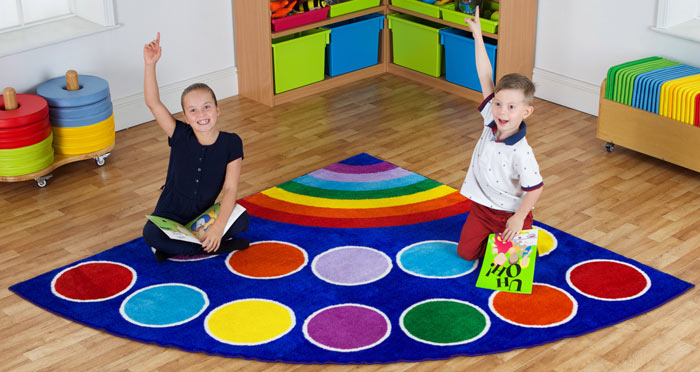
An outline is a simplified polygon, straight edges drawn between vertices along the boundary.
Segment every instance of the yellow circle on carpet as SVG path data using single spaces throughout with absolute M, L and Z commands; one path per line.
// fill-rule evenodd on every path
M 550 253 L 557 248 L 558 242 L 555 236 L 550 232 L 538 226 L 532 226 L 538 230 L 537 247 L 537 251 L 539 256 L 544 256 Z
M 209 335 L 220 342 L 235 345 L 259 345 L 275 340 L 285 335 L 294 327 L 296 322 L 294 312 L 287 306 L 275 301 L 264 299 L 241 299 L 224 304 L 211 311 L 205 320 L 205 329 Z

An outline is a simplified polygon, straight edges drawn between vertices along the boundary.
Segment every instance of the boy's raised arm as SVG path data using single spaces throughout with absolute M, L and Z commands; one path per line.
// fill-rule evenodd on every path
M 465 21 L 470 28 L 475 44 L 475 59 L 477 71 L 481 86 L 484 99 L 494 93 L 495 88 L 493 80 L 493 69 L 485 48 L 479 17 L 480 13 L 479 7 L 477 6 L 474 18 L 466 18 Z
M 159 32 L 156 39 L 144 46 L 144 61 L 145 65 L 144 76 L 144 95 L 145 101 L 161 128 L 165 131 L 170 138 L 175 130 L 175 119 L 165 106 L 160 100 L 159 91 L 156 79 L 156 64 L 161 56 L 160 37 Z

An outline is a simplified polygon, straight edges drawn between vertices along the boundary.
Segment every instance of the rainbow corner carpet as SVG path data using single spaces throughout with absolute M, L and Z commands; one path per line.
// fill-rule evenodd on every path
M 473 356 L 525 348 L 585 334 L 629 319 L 661 305 L 690 289 L 694 285 L 540 223 L 534 224 L 540 229 L 539 250 L 548 254 L 538 258 L 532 295 L 520 295 L 475 288 L 480 261 L 464 261 L 456 255 L 456 244 L 471 203 L 456 190 L 366 154 L 358 155 L 240 200 L 252 215 L 251 226 L 244 236 L 252 241 L 249 249 L 218 257 L 177 257 L 158 265 L 142 237 L 12 286 L 12 291 L 42 308 L 79 323 L 137 341 L 222 356 L 296 363 L 382 363 L 444 359 L 460 355 Z

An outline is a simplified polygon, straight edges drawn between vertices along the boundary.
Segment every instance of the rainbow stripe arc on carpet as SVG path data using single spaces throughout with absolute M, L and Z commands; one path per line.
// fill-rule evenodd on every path
M 462 214 L 469 211 L 470 202 L 454 189 L 366 154 L 361 154 L 340 162 L 326 167 L 241 200 L 240 203 L 248 209 L 251 214 L 275 221 L 308 226 L 357 228 L 398 226 L 430 221 Z

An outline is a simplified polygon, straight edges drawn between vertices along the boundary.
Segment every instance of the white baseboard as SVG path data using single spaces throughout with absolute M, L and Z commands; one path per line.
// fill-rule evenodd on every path
M 165 86 L 161 86 L 159 90 L 161 100 L 169 110 L 173 113 L 181 112 L 180 98 L 183 90 L 188 86 L 194 83 L 199 82 L 209 85 L 215 92 L 218 100 L 236 95 L 238 94 L 237 69 L 234 67 L 202 75 L 189 79 Z M 154 120 L 154 119 L 144 100 L 143 92 L 115 99 L 112 100 L 115 122 L 115 130 L 120 130 Z
M 533 72 L 533 81 L 536 85 L 536 97 L 564 106 L 593 115 L 598 116 L 600 89 L 600 85 L 591 84 L 549 71 L 535 68 Z

